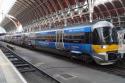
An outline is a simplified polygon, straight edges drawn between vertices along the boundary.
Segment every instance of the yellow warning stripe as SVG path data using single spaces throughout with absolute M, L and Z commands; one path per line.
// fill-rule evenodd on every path
M 116 44 L 114 44 L 110 45 L 104 45 L 105 47 L 104 49 L 102 45 L 92 45 L 93 50 L 97 53 L 103 53 L 109 51 L 114 51 L 118 50 L 118 45 Z

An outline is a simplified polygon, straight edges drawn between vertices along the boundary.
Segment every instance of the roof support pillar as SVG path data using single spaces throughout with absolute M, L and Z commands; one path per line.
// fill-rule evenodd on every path
M 64 26 L 67 26 L 67 19 L 64 19 Z
M 89 19 L 91 23 L 93 20 L 93 16 L 94 4 L 94 0 L 88 0 L 89 10 Z

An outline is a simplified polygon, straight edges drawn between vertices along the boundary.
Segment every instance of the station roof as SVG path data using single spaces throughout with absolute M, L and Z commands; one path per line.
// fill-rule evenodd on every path
M 70 13 L 69 15 L 70 17 L 68 19 L 77 17 L 78 19 L 82 17 L 83 21 L 89 20 L 88 15 L 89 14 L 81 13 L 87 11 L 88 11 L 88 7 L 87 2 L 89 0 L 17 0 L 13 7 L 11 9 L 8 14 L 9 14 L 15 17 L 25 26 L 34 22 L 34 20 L 46 20 L 50 18 L 52 18 L 48 21 L 52 21 L 56 20 L 57 22 L 57 18 L 53 19 L 55 15 L 55 17 L 63 14 L 64 16 L 62 17 L 66 17 L 65 13 L 66 11 L 66 14 Z M 125 0 L 93 0 L 94 6 L 94 10 L 93 19 L 109 17 L 115 16 L 118 17 L 120 15 L 124 15 L 125 13 Z M 1 24 L 3 26 L 8 26 L 6 25 L 12 26 L 12 22 L 11 24 L 10 21 L 6 19 L 5 18 Z M 78 17 L 79 16 L 81 17 Z M 52 19 L 54 20 L 51 20 Z

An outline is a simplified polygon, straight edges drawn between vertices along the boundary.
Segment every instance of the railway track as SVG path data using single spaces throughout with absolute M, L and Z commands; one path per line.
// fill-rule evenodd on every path
M 71 59 L 73 60 L 69 60 L 73 62 L 73 63 L 77 63 L 83 65 L 81 66 L 86 66 L 86 67 L 100 71 L 108 73 L 119 76 L 123 78 L 125 78 L 125 60 L 124 60 L 120 63 L 114 65 L 102 66 L 98 65 L 94 63 L 89 63 L 83 64 L 83 62 L 75 59 Z M 52 82 L 55 83 L 60 83 L 58 81 L 56 82 Z M 19 58 L 20 58 L 20 57 L 19 56 Z M 67 59 L 67 58 L 66 57 L 66 59 Z
M 85 66 L 90 68 L 104 72 L 108 73 L 119 76 L 125 78 L 125 63 L 124 65 L 118 64 L 111 65 L 103 66 L 98 65 L 94 63 L 95 64 L 85 64 Z
M 5 46 L 0 45 L 0 49 L 2 50 L 5 55 L 6 57 L 7 55 L 7 57 L 19 71 L 20 73 L 21 71 L 22 75 L 24 75 L 30 73 L 36 74 L 36 71 L 38 73 L 40 77 L 38 78 L 43 79 L 44 79 L 43 83 L 46 82 L 44 83 L 48 82 L 46 83 L 60 83 L 60 82 L 50 76 L 42 71 L 35 67 L 31 64 L 20 57 L 12 50 L 11 51 L 12 47 L 11 49 Z M 38 82 L 36 83 L 40 83 L 42 82 Z M 35 82 L 30 82 L 32 83 L 36 82 L 34 81 Z M 31 77 L 30 79 L 32 79 Z M 46 81 L 45 80 L 46 78 Z

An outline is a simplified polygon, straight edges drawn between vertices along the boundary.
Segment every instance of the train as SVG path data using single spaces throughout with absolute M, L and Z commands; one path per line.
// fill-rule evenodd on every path
M 122 59 L 122 57 L 121 53 L 118 52 L 119 48 L 118 37 L 118 35 L 115 28 L 113 24 L 107 21 L 97 21 L 99 22 L 94 22 L 86 24 L 82 24 L 73 26 L 69 26 L 56 29 L 47 30 L 43 31 L 32 32 L 28 33 L 21 33 L 10 35 L 5 35 L 4 37 L 4 41 L 7 42 L 23 46 L 28 47 L 34 49 L 45 50 L 51 52 L 53 52 L 65 55 L 65 56 L 77 58 L 86 62 L 89 61 L 91 61 L 91 59 L 95 62 L 100 65 L 108 65 L 115 64 L 118 60 Z
M 119 53 L 123 54 L 122 55 L 123 58 L 125 54 L 125 29 L 121 29 L 123 30 L 120 30 L 116 33 L 118 33 L 119 47 Z

